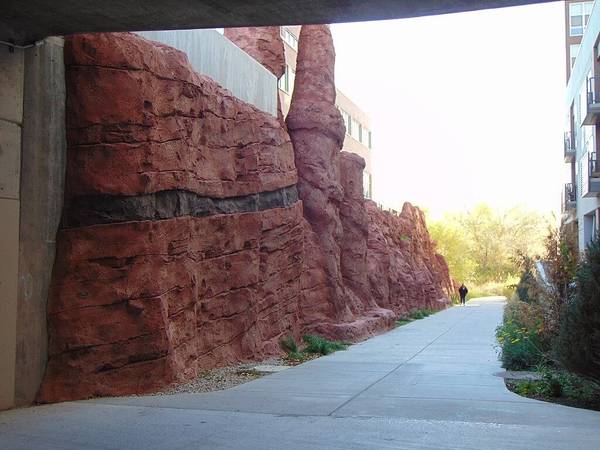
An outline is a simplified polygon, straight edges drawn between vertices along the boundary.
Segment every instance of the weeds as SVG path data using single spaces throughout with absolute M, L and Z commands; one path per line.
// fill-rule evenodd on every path
M 556 402 L 573 406 L 582 407 L 600 410 L 600 386 L 575 374 L 568 372 L 551 368 L 544 365 L 539 365 L 536 369 L 542 376 L 542 380 L 526 380 L 515 382 L 508 382 L 507 386 L 517 394 L 527 397 Z
M 543 329 L 543 323 L 531 306 L 522 302 L 513 301 L 506 307 L 504 321 L 496 330 L 496 337 L 500 346 L 501 351 L 500 358 L 504 367 L 510 370 L 523 370 L 531 368 L 544 362 L 545 358 L 541 336 Z
M 396 320 L 396 327 L 402 326 L 412 322 L 412 321 L 417 320 L 423 319 L 437 312 L 433 310 L 427 309 L 415 309 L 410 311 L 405 315 Z
M 304 346 L 301 350 L 293 337 L 294 336 L 288 336 L 280 340 L 280 346 L 287 354 L 285 358 L 287 361 L 295 363 L 301 363 L 319 356 L 331 354 L 336 351 L 348 349 L 349 344 L 336 341 L 330 341 L 320 336 L 307 334 L 302 337 Z
M 287 353 L 298 353 L 298 347 L 293 336 L 290 335 L 285 337 L 280 340 L 280 347 Z

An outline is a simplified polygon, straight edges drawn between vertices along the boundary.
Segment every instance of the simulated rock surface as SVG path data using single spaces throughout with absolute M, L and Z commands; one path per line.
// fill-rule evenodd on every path
M 284 336 L 313 332 L 341 339 L 358 340 L 391 327 L 397 315 L 416 307 L 444 308 L 447 304 L 447 292 L 452 286 L 444 260 L 435 253 L 421 211 L 407 204 L 398 217 L 361 198 L 364 160 L 340 151 L 344 136 L 343 122 L 335 106 L 333 75 L 334 51 L 327 26 L 304 27 L 301 35 L 296 88 L 289 117 L 290 135 L 277 119 L 237 99 L 214 82 L 193 72 L 183 53 L 128 33 L 81 35 L 66 39 L 68 162 L 64 212 L 48 304 L 49 364 L 37 399 L 42 402 L 149 392 L 196 377 L 204 369 L 280 354 L 279 341 Z
M 298 172 L 298 194 L 304 205 L 304 216 L 309 224 L 318 244 L 313 250 L 323 262 L 324 275 L 319 292 L 320 299 L 330 303 L 329 316 L 317 322 L 308 320 L 305 324 L 314 331 L 332 338 L 352 340 L 365 337 L 392 326 L 394 312 L 380 309 L 371 299 L 366 278 L 366 254 L 368 234 L 367 218 L 362 193 L 362 171 L 364 164 L 362 158 L 349 155 L 341 159 L 345 130 L 341 114 L 335 104 L 336 93 L 334 79 L 335 50 L 328 25 L 302 26 L 300 34 L 296 74 L 296 82 L 286 123 L 294 148 L 296 165 Z M 356 207 L 355 214 L 350 213 Z
M 339 244 L 342 238 L 343 230 L 339 212 L 339 205 L 343 198 L 343 190 L 340 183 L 339 166 L 339 156 L 343 143 L 345 130 L 341 114 L 335 105 L 334 65 L 335 57 L 331 35 L 327 26 L 302 26 L 298 51 L 296 74 L 296 84 L 286 122 L 294 148 L 296 165 L 299 177 L 297 186 L 299 195 L 304 204 L 304 215 L 316 237 L 320 249 L 323 253 L 323 257 L 328 301 L 332 303 L 333 320 L 350 318 L 350 311 L 344 300 L 345 291 L 341 274 Z
M 448 267 L 443 257 L 435 252 L 434 244 L 428 234 L 423 213 L 417 208 L 406 202 L 399 216 L 381 209 L 372 201 L 365 201 L 369 217 L 369 233 L 367 259 L 369 283 L 374 300 L 382 307 L 390 309 L 399 314 L 418 308 L 442 309 L 449 305 L 449 295 L 454 292 L 453 283 L 449 275 Z
M 63 228 L 59 233 L 56 261 L 48 308 L 49 336 L 49 361 L 39 400 L 48 401 L 150 391 L 174 382 L 196 377 L 199 368 L 276 354 L 281 336 L 298 333 L 298 300 L 303 259 L 303 224 L 301 204 L 297 201 L 295 169 L 291 141 L 276 119 L 240 101 L 211 80 L 193 73 L 183 53 L 129 34 L 98 34 L 68 37 L 65 49 L 68 97 L 68 156 L 66 200 Z

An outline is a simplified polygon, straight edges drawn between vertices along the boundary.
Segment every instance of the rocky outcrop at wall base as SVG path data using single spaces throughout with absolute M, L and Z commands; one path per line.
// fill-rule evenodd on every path
M 280 354 L 279 343 L 284 336 L 313 332 L 343 340 L 357 340 L 390 328 L 398 314 L 417 307 L 443 308 L 447 303 L 445 292 L 451 282 L 443 258 L 436 255 L 419 210 L 407 204 L 399 217 L 382 211 L 362 198 L 362 158 L 340 152 L 345 129 L 334 104 L 332 43 L 327 26 L 305 27 L 301 40 L 298 80 L 302 83 L 292 104 L 289 134 L 277 119 L 237 99 L 209 79 L 193 72 L 182 52 L 126 33 L 82 35 L 66 39 L 68 163 L 65 211 L 57 242 L 56 260 L 48 304 L 49 364 L 37 400 L 46 402 L 149 392 L 196 377 L 202 369 Z

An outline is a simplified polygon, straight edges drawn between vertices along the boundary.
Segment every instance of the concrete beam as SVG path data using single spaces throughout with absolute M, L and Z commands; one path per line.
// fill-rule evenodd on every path
M 247 26 L 330 23 L 362 21 L 414 17 L 547 2 L 552 0 L 332 0 L 305 0 L 300 2 L 296 0 L 148 0 L 141 2 L 121 0 L 27 0 L 3 0 L 0 4 L 0 40 L 14 42 L 18 44 L 28 44 L 50 35 L 64 35 L 81 32 L 163 30 Z

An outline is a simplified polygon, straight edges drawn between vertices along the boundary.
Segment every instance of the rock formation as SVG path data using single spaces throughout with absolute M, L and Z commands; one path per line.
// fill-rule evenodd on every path
M 374 300 L 381 307 L 391 309 L 398 315 L 419 308 L 441 309 L 448 305 L 448 299 L 454 289 L 445 260 L 435 252 L 435 247 L 428 234 L 423 213 L 409 203 L 405 203 L 402 212 L 398 215 L 380 209 L 373 201 L 365 201 L 369 217 L 369 233 L 367 259 L 369 283 Z
M 354 341 L 392 327 L 396 315 L 416 307 L 445 308 L 451 283 L 444 259 L 436 255 L 421 212 L 407 203 L 398 217 L 362 199 L 362 158 L 340 152 L 344 136 L 343 123 L 335 105 L 333 78 L 333 47 L 327 26 L 304 27 L 300 41 L 297 84 L 288 121 L 291 137 L 277 119 L 237 99 L 214 82 L 193 72 L 183 53 L 128 33 L 81 35 L 67 38 L 65 48 L 67 95 L 67 183 L 62 227 L 57 237 L 57 253 L 48 305 L 49 361 L 38 399 L 43 402 L 148 392 L 195 377 L 201 369 L 278 354 L 280 338 L 309 331 Z
M 362 171 L 364 164 L 362 158 L 351 155 L 341 158 L 345 129 L 342 117 L 335 103 L 336 94 L 334 78 L 335 51 L 328 25 L 302 26 L 300 35 L 296 74 L 296 83 L 287 119 L 288 130 L 294 147 L 296 165 L 298 172 L 298 194 L 304 205 L 304 216 L 310 225 L 318 243 L 317 251 L 321 252 L 324 264 L 326 288 L 320 294 L 331 303 L 331 313 L 327 320 L 304 325 L 324 335 L 340 339 L 353 339 L 362 338 L 390 327 L 393 322 L 393 312 L 383 310 L 371 301 L 366 275 L 366 254 L 368 234 L 367 218 L 362 191 Z
M 48 307 L 49 361 L 39 400 L 48 401 L 148 391 L 195 376 L 198 368 L 277 353 L 279 339 L 286 334 L 298 334 L 298 301 L 303 258 L 303 211 L 297 199 L 293 149 L 288 135 L 275 118 L 240 101 L 209 79 L 193 73 L 183 53 L 129 34 L 94 34 L 67 38 L 65 52 L 68 94 L 68 151 L 66 204 Z
M 296 82 L 286 122 L 294 148 L 296 166 L 299 174 L 298 191 L 304 206 L 304 215 L 317 239 L 318 246 L 324 255 L 323 261 L 326 279 L 326 298 L 331 302 L 334 321 L 351 319 L 351 313 L 344 299 L 345 291 L 341 274 L 339 243 L 342 239 L 343 231 L 339 213 L 339 204 L 344 197 L 339 174 L 339 155 L 343 145 L 345 129 L 341 115 L 335 104 L 334 66 L 335 56 L 331 34 L 327 26 L 302 26 L 300 35 L 296 71 Z

